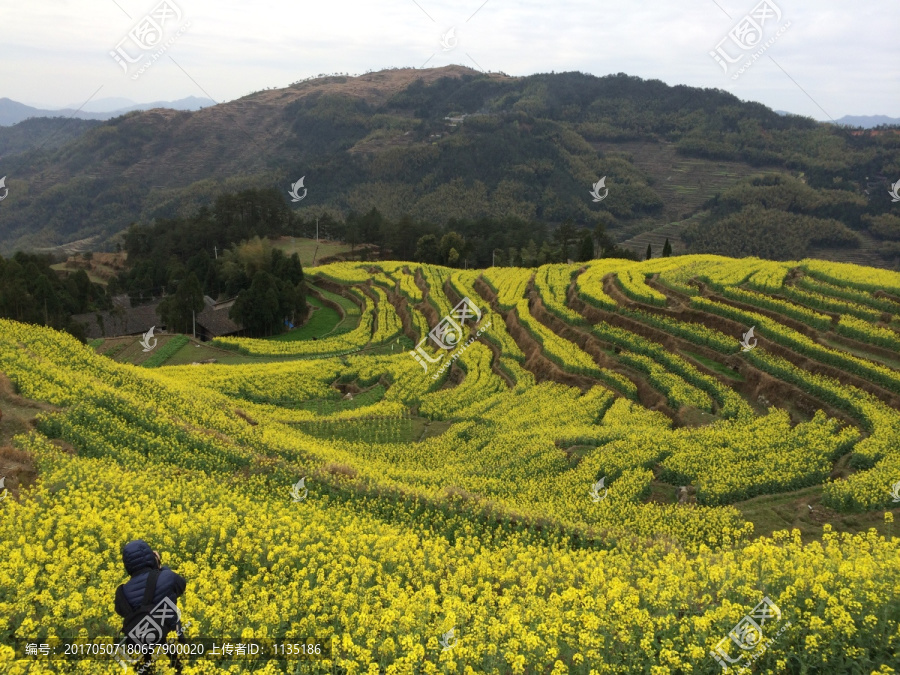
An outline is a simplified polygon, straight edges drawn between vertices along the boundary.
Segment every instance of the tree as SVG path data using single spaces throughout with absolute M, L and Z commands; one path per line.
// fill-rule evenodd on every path
M 583 236 L 581 242 L 578 257 L 578 261 L 583 262 L 591 260 L 594 258 L 594 245 L 591 233 L 586 231 Z
M 307 305 L 302 284 L 293 285 L 289 281 L 281 280 L 278 281 L 279 289 L 279 315 L 294 324 L 298 323 L 300 319 L 306 315 Z
M 193 331 L 193 325 L 195 314 L 201 312 L 205 306 L 202 289 L 196 275 L 192 272 L 179 285 L 174 295 L 167 296 L 157 307 L 157 312 L 169 332 L 189 333 Z
M 362 231 L 358 216 L 355 212 L 351 211 L 348 215 L 345 221 L 344 232 L 344 240 L 351 245 L 351 253 L 355 251 L 355 247 L 362 242 Z
M 646 260 L 650 260 L 652 257 L 652 249 L 651 244 L 648 244 L 647 250 L 646 253 Z
M 205 279 L 209 274 L 209 270 L 213 265 L 212 257 L 205 249 L 201 249 L 198 253 L 187 260 L 186 269 L 188 273 L 192 272 L 196 275 L 198 279 Z
M 291 218 L 291 211 L 282 193 L 274 188 L 244 190 L 237 193 L 220 195 L 216 200 L 213 208 L 214 220 L 228 243 L 244 238 L 256 236 L 268 236 L 288 232 Z M 201 248 L 210 248 L 213 242 L 202 242 Z
M 415 261 L 428 264 L 440 264 L 440 252 L 437 237 L 432 234 L 426 234 L 417 241 L 415 253 Z
M 385 220 L 381 213 L 374 206 L 368 213 L 359 220 L 359 227 L 362 243 L 368 243 L 382 246 L 384 242 L 384 234 L 383 232 Z
M 615 246 L 611 247 L 613 248 L 607 249 L 603 252 L 602 258 L 618 258 L 638 261 L 639 257 L 633 251 Z
M 456 232 L 451 230 L 441 238 L 439 247 L 441 263 L 446 264 L 451 267 L 455 266 L 459 259 L 467 253 L 468 251 L 464 238 Z M 450 260 L 451 251 L 455 250 L 457 255 L 453 261 Z
M 91 283 L 85 271 L 81 269 L 68 277 L 71 282 L 72 291 L 72 297 L 74 298 L 76 306 L 74 313 L 82 313 L 87 311 L 89 307 L 91 295 Z
M 663 248 L 662 253 L 662 257 L 670 257 L 672 254 L 672 248 L 668 238 L 666 238 Z
M 534 240 L 530 239 L 527 246 L 522 248 L 520 254 L 522 267 L 535 267 L 538 259 L 538 248 Z
M 48 277 L 42 274 L 36 279 L 33 295 L 38 310 L 42 313 L 44 325 L 51 326 L 50 314 L 56 315 L 59 310 L 59 301 Z
M 280 330 L 283 317 L 279 317 L 280 301 L 277 280 L 270 274 L 264 271 L 258 271 L 254 276 L 249 288 L 241 291 L 229 313 L 229 317 L 243 325 L 252 336 L 268 336 Z
M 419 238 L 429 233 L 430 227 L 415 221 L 408 215 L 403 215 L 397 223 L 385 222 L 386 231 L 385 244 L 390 250 L 392 259 L 399 260 L 415 260 L 416 243 Z
M 285 256 L 280 249 L 273 249 L 272 254 L 272 265 L 271 272 L 279 279 L 286 281 L 295 286 L 304 280 L 304 274 L 301 262 L 297 253 L 295 252 L 289 257 Z
M 549 263 L 554 262 L 555 256 L 555 250 L 550 246 L 549 242 L 544 241 L 538 253 L 536 263 L 538 266 Z
M 601 213 L 598 217 L 594 232 L 594 237 L 600 257 L 603 257 L 604 251 L 611 249 L 616 245 L 612 238 L 607 232 L 607 228 L 616 223 L 610 214 Z
M 571 243 L 577 236 L 577 232 L 570 218 L 558 227 L 554 235 L 559 245 L 561 262 L 566 262 L 570 257 L 570 247 Z
M 876 216 L 863 215 L 862 222 L 867 225 L 870 234 L 880 239 L 895 240 L 900 240 L 900 217 L 889 213 L 886 213 Z

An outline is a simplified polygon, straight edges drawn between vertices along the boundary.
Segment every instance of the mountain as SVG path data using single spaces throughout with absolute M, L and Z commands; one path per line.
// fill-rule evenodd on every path
M 107 97 L 99 99 L 94 99 L 90 101 L 82 106 L 77 102 L 63 107 L 71 109 L 77 109 L 81 106 L 82 111 L 91 113 L 120 111 L 129 109 L 138 104 L 133 100 L 123 97 Z M 174 107 L 172 106 L 159 106 L 162 107 Z
M 0 126 L 0 170 L 7 166 L 12 156 L 36 149 L 49 150 L 58 148 L 75 139 L 90 129 L 102 124 L 100 120 L 69 119 L 61 117 L 34 117 L 10 126 Z
M 874 226 L 889 245 L 866 248 L 869 264 L 894 264 L 893 220 L 867 221 L 891 209 L 888 192 L 867 178 L 893 175 L 900 155 L 892 136 L 854 132 L 797 116 L 781 116 L 759 103 L 743 102 L 726 91 L 676 86 L 621 74 L 598 77 L 575 72 L 514 77 L 450 66 L 431 69 L 393 69 L 355 77 L 329 76 L 263 91 L 194 112 L 163 109 L 131 113 L 103 123 L 56 149 L 45 148 L 17 156 L 10 166 L 0 166 L 10 193 L 0 208 L 0 252 L 53 246 L 93 237 L 96 246 L 111 246 L 110 239 L 132 223 L 184 216 L 212 203 L 216 196 L 249 188 L 276 188 L 286 199 L 289 186 L 304 177 L 305 198 L 291 207 L 306 217 L 329 213 L 338 218 L 376 208 L 392 222 L 406 217 L 443 225 L 454 219 L 513 218 L 591 227 L 602 217 L 618 242 L 662 228 L 677 250 L 728 252 L 732 245 L 737 254 L 799 258 L 826 247 L 836 257 L 860 244 L 855 232 Z M 591 186 L 603 177 L 609 194 L 597 203 L 590 195 Z M 713 241 L 707 243 L 703 232 L 721 222 Z M 755 231 L 777 233 L 779 238 L 753 236 Z
M 883 115 L 863 116 L 853 116 L 847 115 L 836 120 L 837 124 L 848 126 L 859 127 L 869 129 L 879 126 L 886 125 L 900 125 L 900 118 L 894 118 Z
M 894 118 L 882 115 L 864 116 L 855 116 L 847 115 L 834 121 L 839 125 L 869 129 L 884 125 L 891 125 L 895 126 L 900 125 L 900 118 Z M 781 116 L 794 115 L 795 114 L 790 112 L 781 110 L 774 111 Z
M 58 110 L 39 109 L 5 98 L 0 98 L 0 126 L 10 126 L 30 118 L 45 117 L 43 118 L 70 117 L 85 120 L 107 120 L 135 110 L 148 110 L 156 108 L 167 108 L 177 110 L 196 110 L 216 103 L 210 99 L 191 96 L 177 101 L 158 101 L 150 103 L 136 104 L 128 99 L 110 98 L 88 103 L 80 111 L 77 104 Z
M 137 110 L 149 110 L 157 108 L 164 108 L 176 110 L 193 111 L 216 104 L 212 99 L 200 97 L 191 96 L 174 101 L 157 101 L 149 103 L 136 104 L 134 103 L 107 111 L 108 116 L 113 117 Z M 101 107 L 108 107 L 115 99 L 104 99 L 99 101 L 97 107 L 99 113 Z

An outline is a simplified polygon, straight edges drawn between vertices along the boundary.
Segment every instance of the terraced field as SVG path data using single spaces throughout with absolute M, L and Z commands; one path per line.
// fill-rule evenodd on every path
M 191 660 L 184 672 L 474 673 L 719 673 L 896 673 L 900 633 L 900 543 L 893 530 L 900 484 L 900 273 L 837 263 L 678 256 L 639 263 L 606 259 L 580 265 L 456 270 L 406 262 L 338 263 L 315 268 L 316 287 L 360 310 L 352 324 L 314 340 L 219 339 L 210 347 L 253 362 L 240 364 L 166 365 L 150 368 L 120 363 L 53 330 L 0 321 L 0 396 L 16 417 L 16 434 L 0 456 L 10 458 L 0 535 L 0 602 L 7 624 L 0 638 L 0 673 L 24 672 L 13 658 L 12 637 L 116 634 L 112 595 L 122 577 L 118 546 L 134 537 L 149 540 L 189 582 L 182 608 L 189 638 L 247 634 L 333 640 L 330 658 L 315 663 Z M 114 662 L 93 661 L 28 672 L 120 672 Z M 300 500 L 290 492 L 302 477 L 308 493 Z
M 652 253 L 654 257 L 660 257 L 667 239 L 670 243 L 674 255 L 681 255 L 686 251 L 687 247 L 680 237 L 683 230 L 695 219 L 701 217 L 702 213 L 696 215 L 689 219 L 669 223 L 634 236 L 619 243 L 620 247 L 630 250 L 643 259 L 645 256 L 648 244 L 652 247 Z
M 699 159 L 682 155 L 676 151 L 675 144 L 667 142 L 656 143 L 633 141 L 629 142 L 597 142 L 592 144 L 598 151 L 612 155 L 623 154 L 638 168 L 651 178 L 654 189 L 664 202 L 663 216 L 666 221 L 676 221 L 700 208 L 704 202 L 743 179 L 759 171 L 759 167 L 754 167 L 746 163 L 720 160 Z

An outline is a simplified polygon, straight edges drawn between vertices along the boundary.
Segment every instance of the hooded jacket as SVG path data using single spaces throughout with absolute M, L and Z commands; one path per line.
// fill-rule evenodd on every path
M 131 577 L 115 595 L 115 611 L 124 619 L 140 607 L 150 571 L 157 568 L 157 560 L 150 546 L 144 540 L 135 540 L 128 543 L 123 547 L 122 556 L 126 571 Z M 161 566 L 151 607 L 154 606 L 166 597 L 170 598 L 173 602 L 177 602 L 177 598 L 183 594 L 186 588 L 186 580 L 166 566 Z M 173 631 L 176 627 L 176 620 L 166 621 L 166 628 Z

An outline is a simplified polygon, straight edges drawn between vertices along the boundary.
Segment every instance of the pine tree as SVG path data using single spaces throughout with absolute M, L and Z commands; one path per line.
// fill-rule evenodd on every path
M 647 250 L 646 253 L 646 260 L 650 260 L 652 257 L 652 249 L 651 244 L 648 244 Z
M 551 245 L 546 241 L 544 241 L 539 251 L 537 258 L 537 264 L 538 266 L 549 263 L 556 262 L 556 253 Z
M 521 249 L 520 256 L 521 263 L 523 267 L 533 267 L 537 265 L 538 255 L 539 255 L 538 248 L 533 239 L 530 239 L 527 246 Z
M 667 237 L 663 247 L 662 253 L 662 257 L 670 257 L 672 254 L 672 247 Z
M 168 332 L 190 333 L 193 328 L 193 321 L 195 314 L 203 310 L 204 306 L 203 291 L 195 274 L 191 272 L 186 279 L 180 282 L 175 294 L 168 296 L 157 306 L 157 313 L 165 325 Z
M 415 257 L 415 261 L 431 264 L 440 264 L 440 251 L 438 241 L 434 234 L 426 234 L 421 237 L 416 244 Z
M 593 239 L 590 233 L 586 231 L 582 239 L 579 253 L 578 260 L 582 262 L 592 260 L 595 254 L 594 249 L 594 244 Z

